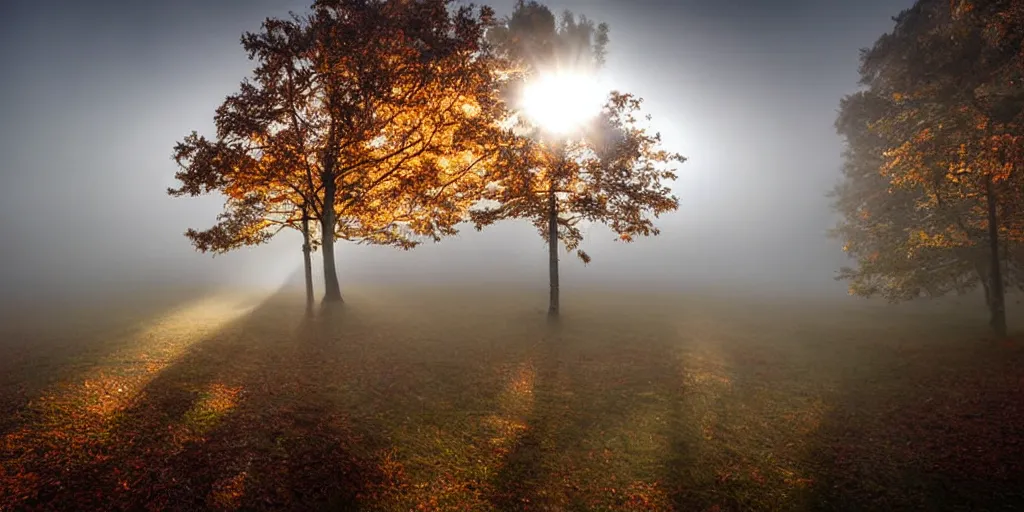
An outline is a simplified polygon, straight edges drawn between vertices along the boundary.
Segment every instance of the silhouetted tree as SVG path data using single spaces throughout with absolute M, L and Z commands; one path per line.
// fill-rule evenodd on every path
M 308 16 L 266 20 L 260 33 L 247 33 L 241 42 L 258 64 L 253 76 L 217 111 L 218 140 L 213 143 L 194 135 L 178 147 L 185 170 L 177 176 L 186 184 L 174 193 L 224 192 L 230 199 L 221 223 L 207 234 L 214 246 L 225 248 L 267 241 L 278 208 L 289 219 L 319 220 L 324 260 L 325 302 L 341 301 L 333 245 L 339 239 L 411 249 L 423 238 L 436 239 L 453 233 L 478 195 L 489 159 L 495 158 L 506 133 L 496 122 L 508 116 L 498 94 L 499 64 L 482 38 L 493 17 L 490 9 L 455 5 L 455 0 L 317 0 Z M 188 149 L 201 146 L 225 151 L 225 155 L 197 162 Z M 290 201 L 266 198 L 268 191 L 288 194 Z M 241 178 L 255 172 L 259 178 Z M 253 182 L 265 183 L 255 190 Z
M 495 168 L 494 181 L 483 194 L 486 203 L 470 214 L 478 229 L 503 219 L 523 218 L 531 220 L 549 246 L 550 295 L 549 314 L 556 316 L 559 310 L 558 241 L 587 263 L 591 257 L 578 248 L 583 240 L 580 222 L 602 223 L 610 226 L 623 241 L 659 233 L 651 218 L 676 209 L 679 204 L 664 182 L 676 178 L 671 163 L 683 163 L 683 156 L 660 149 L 660 134 L 650 133 L 637 118 L 642 100 L 628 94 L 613 92 L 594 121 L 575 133 L 552 136 L 520 115 L 518 129 L 520 137 L 516 146 L 505 151 L 503 164 Z M 566 13 L 559 24 L 547 8 L 537 3 L 520 1 L 504 24 L 491 31 L 489 37 L 509 59 L 518 63 L 521 72 L 506 90 L 506 98 L 513 103 L 525 84 L 545 73 L 565 71 L 579 73 L 592 72 L 603 63 L 609 28 Z
M 868 296 L 880 294 L 893 301 L 967 291 L 982 283 L 994 331 L 1002 337 L 1006 332 L 1004 284 L 1022 282 L 1020 266 L 1024 237 L 1020 148 L 1022 131 L 1021 46 L 1024 27 L 1020 1 L 921 0 L 895 18 L 896 27 L 861 54 L 861 82 L 867 89 L 843 100 L 836 129 L 847 139 L 845 180 L 834 192 L 837 210 L 844 216 L 835 233 L 846 240 L 846 250 L 858 260 L 857 268 L 844 268 L 839 277 L 851 280 L 851 293 Z

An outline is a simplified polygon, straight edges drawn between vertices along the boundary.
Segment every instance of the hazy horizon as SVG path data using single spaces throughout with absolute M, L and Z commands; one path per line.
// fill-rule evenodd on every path
M 300 267 L 299 235 L 287 232 L 268 245 L 213 258 L 196 253 L 182 234 L 187 228 L 212 226 L 222 198 L 176 199 L 164 194 L 174 184 L 171 146 L 192 130 L 211 134 L 213 111 L 253 67 L 238 42 L 243 31 L 256 31 L 264 18 L 307 9 L 309 1 L 131 3 L 51 1 L 13 1 L 2 6 L 4 82 L 0 96 L 6 117 L 0 147 L 0 235 L 4 248 L 0 284 L 5 290 L 57 292 L 62 284 L 85 290 L 98 285 L 123 286 L 136 282 L 245 284 L 282 282 Z M 574 1 L 548 2 L 553 11 L 567 9 L 612 26 L 607 78 L 615 87 L 640 95 L 670 148 L 688 157 L 673 188 L 681 203 L 680 210 L 659 220 L 662 236 L 621 245 L 606 228 L 592 227 L 584 246 L 594 259 L 588 268 L 569 254 L 562 258 L 565 286 L 586 283 L 627 283 L 685 287 L 729 286 L 792 293 L 845 294 L 845 284 L 833 281 L 834 273 L 846 262 L 840 243 L 825 236 L 835 219 L 825 195 L 839 178 L 841 144 L 832 127 L 839 99 L 856 88 L 858 50 L 892 27 L 891 18 L 911 2 L 874 0 L 859 2 L 792 0 L 767 7 L 763 2 L 692 0 L 664 6 L 652 1 Z M 545 246 L 530 225 L 520 222 L 500 224 L 478 233 L 468 226 L 459 236 L 407 252 L 340 242 L 336 250 L 342 284 L 367 280 L 536 281 L 545 285 Z M 503 13 L 511 9 L 512 0 L 490 4 Z
M 585 44 L 576 26 L 552 35 L 544 14 L 528 6 L 516 23 L 490 34 L 508 56 L 524 55 L 541 79 L 527 85 L 518 106 L 544 136 L 536 148 L 486 131 L 496 111 L 486 67 L 464 61 L 465 26 L 409 18 L 453 0 L 387 0 L 386 13 L 354 0 L 320 4 L 354 11 L 317 19 L 294 39 L 257 49 L 268 63 L 301 52 L 317 64 L 312 88 L 289 69 L 227 107 L 235 117 L 221 124 L 221 137 L 244 146 L 245 155 L 189 137 L 177 154 L 190 165 L 179 183 L 172 151 L 193 130 L 215 140 L 214 114 L 254 68 L 239 40 L 269 19 L 307 11 L 315 0 L 7 0 L 0 7 L 2 135 L 0 157 L 0 510 L 707 510 L 1024 510 L 1024 209 L 1021 153 L 1009 150 L 1023 135 L 1022 54 L 1024 1 L 950 4 L 943 0 L 538 0 L 556 14 L 564 10 L 611 26 L 606 67 L 598 79 L 583 73 L 548 73 Z M 507 221 L 408 250 L 336 242 L 337 282 L 319 250 L 312 258 L 313 295 L 307 294 L 300 232 L 287 229 L 269 244 L 215 256 L 197 252 L 184 232 L 215 248 L 264 233 L 259 229 L 311 204 L 361 222 L 355 235 L 374 236 L 419 193 L 430 193 L 438 230 L 465 198 L 487 200 L 477 222 L 523 214 L 536 221 Z M 618 242 L 648 228 L 628 199 L 664 212 L 674 205 L 657 184 L 665 154 L 634 126 L 628 99 L 598 115 L 594 83 L 641 96 L 667 151 L 685 156 L 672 187 L 680 208 L 654 221 L 661 236 Z M 491 169 L 485 193 L 451 177 L 483 133 L 520 167 Z M 573 244 L 573 220 L 609 216 L 616 228 L 579 224 L 590 265 L 563 249 L 556 266 L 538 226 Z M 170 197 L 167 189 L 194 190 L 212 182 L 236 196 L 222 229 L 223 196 Z M 556 138 L 579 128 L 592 120 L 579 146 Z M 372 110 L 345 105 L 372 87 Z M 460 41 L 429 41 L 453 25 Z M 517 0 L 494 2 L 498 16 L 509 15 Z M 304 160 L 315 174 L 297 180 L 295 164 Z M 845 241 L 826 236 L 840 220 Z M 580 51 L 572 65 L 583 68 L 592 55 Z M 828 195 L 841 182 L 837 214 Z M 402 115 L 410 104 L 429 119 Z M 268 115 L 289 115 L 282 130 Z

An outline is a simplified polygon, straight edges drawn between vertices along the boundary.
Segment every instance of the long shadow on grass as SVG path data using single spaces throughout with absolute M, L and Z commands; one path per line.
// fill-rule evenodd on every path
M 668 497 L 666 509 L 682 511 L 691 510 L 770 510 L 779 508 L 758 496 L 764 483 L 751 481 L 761 479 L 750 462 L 758 457 L 757 450 L 763 447 L 746 441 L 759 438 L 761 406 L 756 396 L 748 396 L 748 382 L 760 380 L 756 369 L 742 363 L 744 347 L 736 347 L 729 331 L 736 322 L 731 303 L 720 303 L 710 300 L 697 303 L 677 303 L 681 310 L 674 318 L 671 335 L 674 341 L 673 360 L 676 391 L 670 404 L 665 432 L 669 441 L 665 463 L 661 467 L 661 477 Z
M 201 297 L 207 290 L 192 288 L 155 293 L 149 296 L 102 298 L 89 304 L 69 304 L 65 302 L 10 304 L 10 315 L 0 320 L 0 433 L 1 437 L 38 417 L 25 407 L 59 382 L 72 382 L 80 380 L 106 358 L 131 343 L 134 338 L 148 328 L 147 321 L 158 318 Z
M 677 378 L 681 384 L 677 398 L 672 402 L 670 432 L 671 450 L 663 475 L 673 510 L 800 510 L 808 479 L 801 461 L 809 435 L 814 433 L 822 406 L 824 383 L 816 380 L 815 365 L 804 356 L 800 345 L 806 341 L 787 308 L 748 301 L 709 298 L 685 302 L 675 322 Z
M 1021 510 L 1024 506 L 1024 402 L 1024 353 L 1019 345 L 990 341 L 981 322 L 944 326 L 929 325 L 929 318 L 923 317 L 913 325 L 896 326 L 885 338 L 859 340 L 860 357 L 850 355 L 859 365 L 842 370 L 839 389 L 829 413 L 824 417 L 811 460 L 816 481 L 810 501 L 814 510 Z
M 667 503 L 660 479 L 670 441 L 665 431 L 671 420 L 672 402 L 677 399 L 679 388 L 673 348 L 674 337 L 669 324 L 661 316 L 645 314 L 634 306 L 624 308 L 609 304 L 579 304 L 579 314 L 570 313 L 548 329 L 546 338 L 537 353 L 533 408 L 525 423 L 525 432 L 518 438 L 499 473 L 493 478 L 491 504 L 499 510 L 570 510 L 666 508 Z
M 108 428 L 97 428 L 85 433 L 89 439 L 74 453 L 58 457 L 44 457 L 29 469 L 44 485 L 17 506 L 75 510 L 150 509 L 168 510 L 245 509 L 322 509 L 341 510 L 351 508 L 370 483 L 385 477 L 376 472 L 377 462 L 366 458 L 360 444 L 367 441 L 352 431 L 330 390 L 339 383 L 340 363 L 321 338 L 326 323 L 339 321 L 334 317 L 317 320 L 305 320 L 301 295 L 282 291 L 241 319 L 193 345 L 179 360 L 156 375 L 127 407 L 110 416 Z
M 337 350 L 353 365 L 352 376 L 344 390 L 348 413 L 360 430 L 371 429 L 377 432 L 375 451 L 388 478 L 385 485 L 372 489 L 360 505 L 368 510 L 450 509 L 477 510 L 489 508 L 486 496 L 488 479 L 499 466 L 502 457 L 530 403 L 531 355 L 541 333 L 544 317 L 533 312 L 532 302 L 509 289 L 408 288 L 375 292 L 372 297 L 358 297 L 344 310 L 345 320 L 334 324 L 325 338 L 336 340 Z
M 681 415 L 695 418 L 701 430 L 679 429 L 693 440 L 680 439 L 676 454 L 692 454 L 678 466 L 697 469 L 675 473 L 681 485 L 672 498 L 677 510 L 699 510 L 717 506 L 722 510 L 1009 510 L 1021 504 L 1024 422 L 1021 417 L 1020 351 L 981 340 L 981 332 L 945 311 L 928 316 L 924 310 L 910 319 L 896 311 L 802 304 L 708 305 L 700 315 L 680 323 L 687 345 L 695 349 L 684 356 L 690 391 Z

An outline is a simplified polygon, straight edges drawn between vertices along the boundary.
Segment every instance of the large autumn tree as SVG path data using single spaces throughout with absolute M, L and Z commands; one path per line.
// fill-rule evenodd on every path
M 658 235 L 653 218 L 677 208 L 677 201 L 665 183 L 675 178 L 673 164 L 684 162 L 683 156 L 663 150 L 659 134 L 648 131 L 639 112 L 642 100 L 626 93 L 612 92 L 603 106 L 595 104 L 593 120 L 573 128 L 546 113 L 548 127 L 527 115 L 518 116 L 518 147 L 504 153 L 505 158 L 495 170 L 494 181 L 484 192 L 485 205 L 472 211 L 472 218 L 478 229 L 503 219 L 525 219 L 532 222 L 549 246 L 550 315 L 559 315 L 559 242 L 587 263 L 591 256 L 579 249 L 584 237 L 580 227 L 583 222 L 605 224 L 618 234 L 618 239 L 628 242 L 639 236 Z M 489 37 L 520 72 L 506 90 L 506 98 L 515 106 L 532 83 L 568 76 L 582 77 L 580 85 L 603 64 L 609 28 L 566 12 L 559 21 L 545 5 L 520 0 L 506 22 L 490 32 Z M 568 93 L 588 94 L 581 90 Z
M 319 220 L 327 302 L 342 301 L 333 251 L 336 239 L 409 248 L 424 240 L 451 234 L 475 199 L 490 159 L 497 155 L 506 137 L 496 121 L 508 117 L 498 89 L 501 65 L 483 39 L 484 32 L 492 24 L 491 10 L 446 0 L 317 0 L 308 16 L 266 20 L 261 31 L 243 36 L 243 45 L 258 65 L 252 77 L 216 112 L 217 141 L 192 136 L 179 145 L 183 170 L 177 177 L 185 184 L 176 193 L 223 192 L 229 197 L 227 214 L 215 230 L 230 230 L 233 246 L 263 242 L 273 233 L 268 209 L 261 209 L 265 190 L 280 191 L 295 200 L 275 202 L 276 208 L 292 209 L 288 218 L 297 218 L 299 210 Z M 256 190 L 251 183 L 260 179 L 268 183 Z M 192 157 L 203 152 L 215 154 L 202 159 Z M 252 164 L 272 159 L 273 166 Z M 256 208 L 240 208 L 247 203 L 260 203 Z M 242 178 L 256 172 L 258 179 Z
M 895 18 L 895 28 L 862 53 L 860 73 L 863 90 L 842 100 L 837 129 L 847 142 L 843 183 L 834 191 L 837 209 L 844 216 L 835 233 L 845 240 L 848 253 L 857 260 L 857 267 L 842 270 L 840 277 L 851 281 L 851 293 L 868 296 L 879 294 L 894 301 L 968 291 L 982 284 L 996 335 L 1006 334 L 1004 286 L 1020 283 L 1024 236 L 1020 145 L 1022 133 L 1021 42 L 1024 32 L 1020 0 L 921 0 Z

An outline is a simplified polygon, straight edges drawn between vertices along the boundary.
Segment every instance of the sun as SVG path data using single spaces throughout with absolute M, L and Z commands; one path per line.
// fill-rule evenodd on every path
M 582 128 L 600 112 L 606 95 L 596 76 L 562 71 L 554 73 L 540 74 L 526 84 L 520 99 L 521 110 L 532 123 L 543 130 L 559 136 L 567 135 Z

